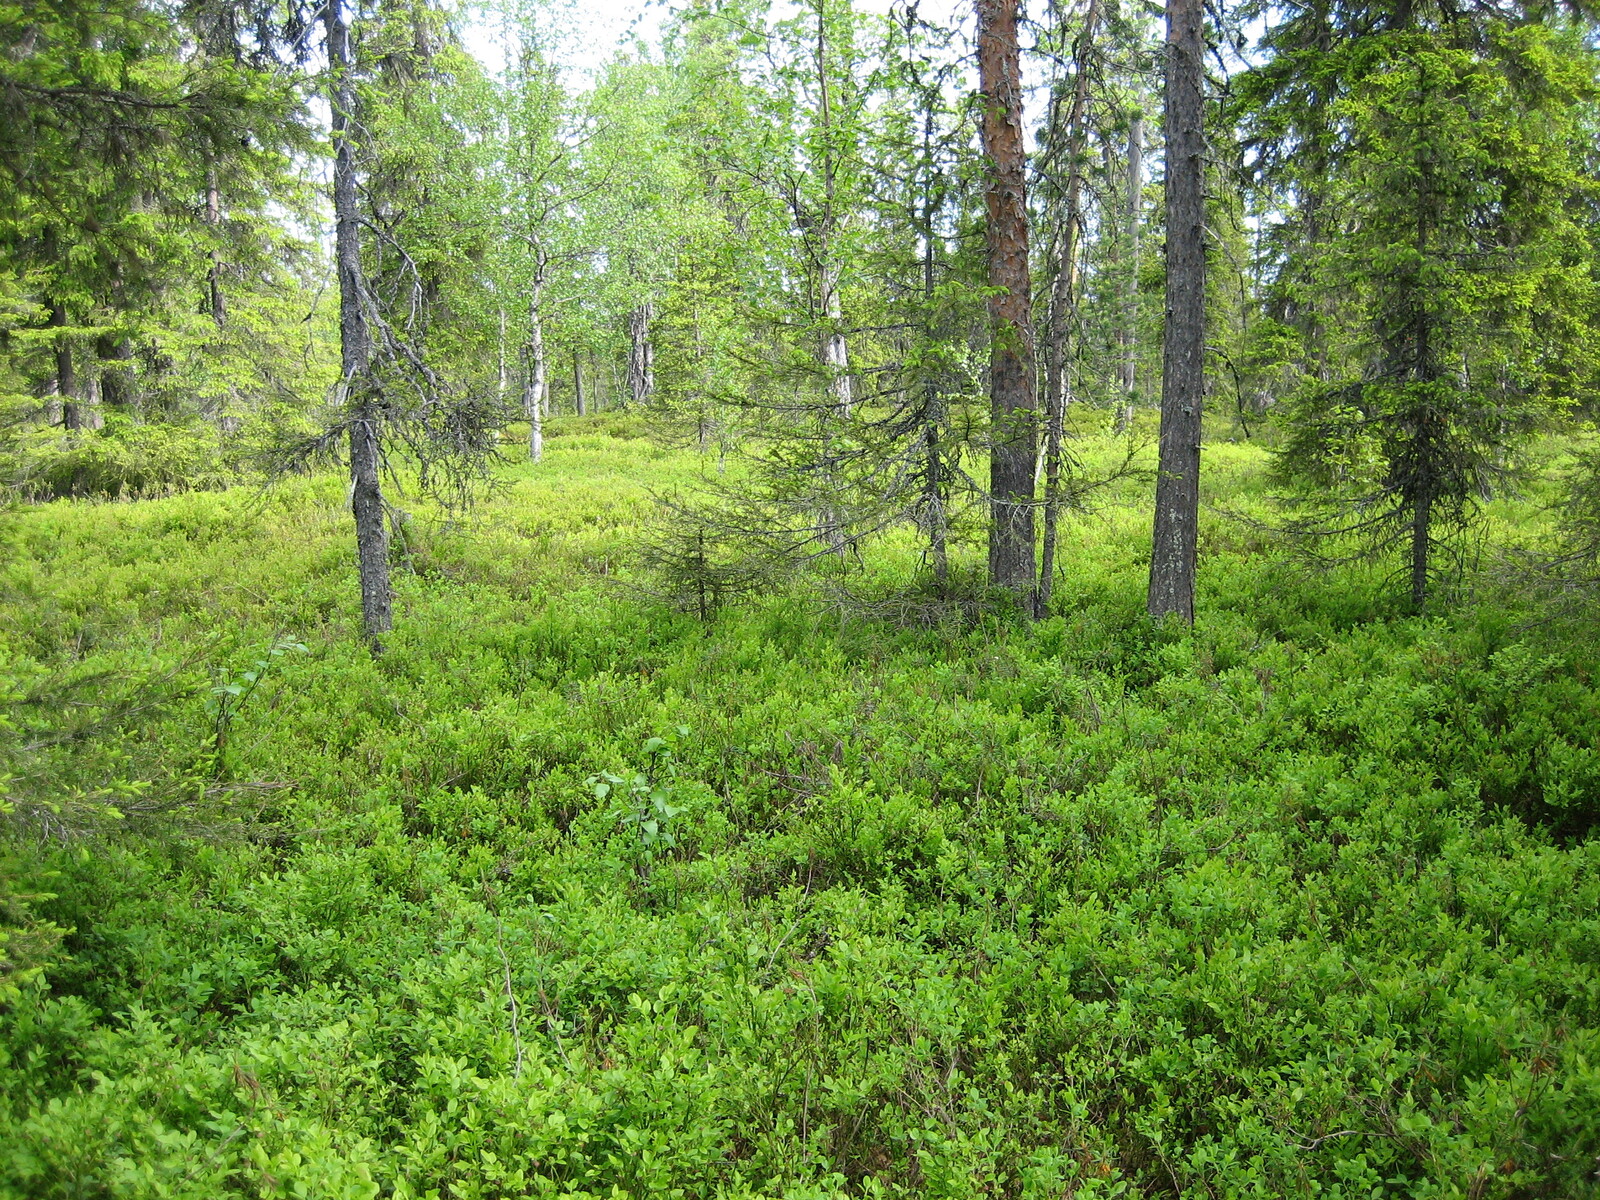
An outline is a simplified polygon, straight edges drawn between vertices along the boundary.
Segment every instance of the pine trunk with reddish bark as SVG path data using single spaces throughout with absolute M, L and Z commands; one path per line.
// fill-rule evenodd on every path
M 982 112 L 981 135 L 987 170 L 986 191 L 988 284 L 995 292 L 989 297 L 991 409 L 989 571 L 991 584 L 1015 592 L 1025 612 L 1032 610 L 1035 579 L 1034 495 L 1037 424 L 1026 186 L 1026 156 L 1023 132 L 1017 0 L 977 0 L 977 44 Z

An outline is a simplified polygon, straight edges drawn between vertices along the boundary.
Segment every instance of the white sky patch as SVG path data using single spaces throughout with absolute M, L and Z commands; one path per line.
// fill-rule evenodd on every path
M 564 3 L 541 5 L 537 24 L 542 40 L 546 40 L 552 60 L 562 68 L 570 83 L 583 89 L 591 86 L 605 64 L 621 52 L 642 44 L 652 50 L 659 48 L 663 28 L 674 10 L 665 3 L 634 0 L 569 0 Z M 504 16 L 479 11 L 472 13 L 462 30 L 465 46 L 492 74 L 500 75 L 508 64 L 508 55 L 514 48 L 515 31 L 507 28 Z
M 620 52 L 642 46 L 652 54 L 660 48 L 663 29 L 683 6 L 664 0 L 561 0 L 540 6 L 539 27 L 552 44 L 552 57 L 567 72 L 570 83 L 581 88 L 591 86 L 606 63 Z M 462 30 L 466 47 L 493 74 L 500 75 L 507 65 L 511 37 L 501 17 L 477 11 L 470 15 Z M 932 23 L 960 28 L 971 21 L 971 0 L 919 0 L 919 15 Z M 855 0 L 856 12 L 887 15 L 893 7 L 905 7 L 902 0 Z M 778 3 L 772 16 L 784 20 L 798 10 L 792 3 Z

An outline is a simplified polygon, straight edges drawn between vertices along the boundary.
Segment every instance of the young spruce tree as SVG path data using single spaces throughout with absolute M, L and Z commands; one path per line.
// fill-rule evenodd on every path
M 1318 190 L 1343 220 L 1327 223 L 1304 268 L 1325 297 L 1336 298 L 1350 334 L 1284 408 L 1288 439 L 1277 454 L 1277 476 L 1298 509 L 1297 533 L 1354 537 L 1358 554 L 1399 556 L 1411 605 L 1425 604 L 1444 560 L 1460 556 L 1459 536 L 1514 472 L 1516 449 L 1563 400 L 1563 383 L 1582 354 L 1580 318 L 1591 300 L 1590 245 L 1572 216 L 1581 184 L 1580 106 L 1593 94 L 1593 59 L 1573 40 L 1539 25 L 1512 26 L 1496 22 L 1477 29 L 1460 22 L 1349 41 L 1339 65 L 1352 86 L 1329 110 L 1342 141 L 1338 170 Z

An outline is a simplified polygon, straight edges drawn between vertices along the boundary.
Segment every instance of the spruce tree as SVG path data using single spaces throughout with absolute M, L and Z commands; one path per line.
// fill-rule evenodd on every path
M 1405 590 L 1413 606 L 1423 606 L 1444 563 L 1460 555 L 1459 535 L 1514 472 L 1517 447 L 1561 404 L 1575 361 L 1584 357 L 1579 317 L 1591 301 L 1590 246 L 1573 216 L 1581 182 L 1580 104 L 1592 93 L 1593 63 L 1575 40 L 1541 26 L 1491 23 L 1475 28 L 1462 23 L 1377 35 L 1348 43 L 1337 64 L 1349 86 L 1326 116 L 1339 135 L 1338 170 L 1321 183 L 1319 200 L 1337 215 L 1292 262 L 1346 335 L 1319 321 L 1318 366 L 1283 408 L 1287 439 L 1277 455 L 1276 475 L 1297 511 L 1292 527 L 1299 534 L 1354 538 L 1353 553 L 1402 556 Z

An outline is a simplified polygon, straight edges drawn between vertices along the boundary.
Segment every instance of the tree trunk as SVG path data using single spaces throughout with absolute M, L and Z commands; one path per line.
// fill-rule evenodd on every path
M 502 400 L 509 388 L 509 375 L 506 350 L 506 313 L 503 306 L 498 309 L 497 368 L 497 391 Z
M 106 421 L 101 403 L 101 378 L 98 373 L 91 371 L 84 374 L 81 383 L 83 402 L 80 415 L 80 427 L 89 430 L 102 429 Z
M 827 43 L 824 4 L 819 2 L 815 5 L 816 33 L 814 57 L 818 88 L 818 116 L 823 148 L 821 173 L 824 190 L 824 207 L 816 222 L 819 308 L 824 323 L 819 346 L 820 362 L 826 376 L 835 414 L 846 417 L 850 415 L 853 397 L 848 371 L 848 349 L 842 326 L 842 302 L 840 294 L 840 269 L 833 252 L 833 235 L 836 228 L 836 173 L 831 98 L 827 68 Z
M 579 348 L 573 347 L 573 364 L 575 395 L 575 405 L 576 415 L 581 417 L 587 415 L 586 399 L 584 389 L 583 370 L 581 354 Z
M 64 334 L 58 333 L 54 339 L 55 379 L 55 391 L 61 398 L 61 422 L 64 428 L 71 430 L 81 428 L 81 406 L 79 402 L 74 358 L 70 339 Z M 59 329 L 68 325 L 65 307 L 57 303 L 52 305 L 49 325 Z
M 525 349 L 525 368 L 523 402 L 524 412 L 529 422 L 529 461 L 536 464 L 542 460 L 544 437 L 543 429 L 547 372 L 545 342 L 541 308 L 544 283 L 545 262 L 541 254 L 537 265 L 530 293 L 528 339 Z
M 1431 515 L 1431 496 L 1425 492 L 1415 499 L 1412 517 L 1410 556 L 1410 571 L 1411 595 L 1414 607 L 1419 611 L 1424 607 L 1428 592 L 1431 539 L 1430 519 Z
M 1063 462 L 1064 416 L 1069 399 L 1067 348 L 1076 316 L 1079 234 L 1082 227 L 1083 160 L 1086 148 L 1090 69 L 1100 12 L 1098 0 L 1088 0 L 1083 27 L 1074 49 L 1074 90 L 1065 139 L 1068 158 L 1067 188 L 1056 236 L 1057 261 L 1049 314 L 1049 333 L 1046 350 L 1046 430 L 1044 530 L 1035 615 L 1042 618 L 1047 612 L 1053 588 Z
M 1033 505 L 1036 444 L 1036 406 L 1031 303 L 1020 58 L 1017 36 L 1018 0 L 977 0 L 977 42 L 982 111 L 982 143 L 987 162 L 987 277 L 994 294 L 989 297 L 991 422 L 989 573 L 992 585 L 1014 591 L 1025 611 L 1032 612 L 1035 565 Z
M 840 416 L 848 417 L 852 411 L 853 391 L 848 369 L 849 365 L 847 342 L 842 327 L 842 307 L 837 264 L 828 259 L 822 268 L 823 305 L 826 323 L 821 341 L 821 360 L 828 379 L 828 386 L 835 411 Z
M 944 405 L 938 380 L 931 373 L 923 380 L 924 472 L 923 519 L 925 523 L 936 584 L 941 595 L 947 590 L 949 578 L 948 521 L 944 500 L 945 486 L 942 456 L 942 426 L 944 418 Z M 923 246 L 923 299 L 930 341 L 936 293 L 935 256 L 936 239 L 934 221 L 939 202 L 934 193 L 934 184 L 930 178 L 923 199 L 921 238 Z M 934 120 L 933 103 L 930 98 L 925 115 L 923 145 L 924 162 L 932 169 Z
M 97 357 L 102 365 L 100 380 L 100 395 L 106 407 L 126 412 L 134 407 L 135 400 L 134 353 L 131 340 L 125 336 L 117 337 L 106 336 L 99 339 L 97 345 Z
M 630 312 L 628 320 L 629 327 L 630 347 L 628 366 L 628 393 L 632 403 L 638 407 L 648 404 L 654 389 L 653 362 L 653 348 L 650 341 L 650 327 L 653 316 L 653 304 L 646 302 Z
M 1167 245 L 1166 250 L 1166 315 L 1163 342 L 1163 381 L 1148 612 L 1156 618 L 1172 614 L 1189 624 L 1194 621 L 1194 604 L 1204 372 L 1204 307 L 1206 264 L 1204 240 L 1203 158 L 1203 7 L 1200 0 L 1168 0 L 1165 96 Z
M 54 389 L 61 399 L 61 424 L 66 430 L 76 431 L 90 428 L 87 409 L 80 391 L 73 348 L 70 336 L 59 332 L 55 337 L 54 354 L 56 372 Z M 50 326 L 60 329 L 68 324 L 65 307 L 59 303 L 51 305 Z
M 224 329 L 226 322 L 226 300 L 222 280 L 223 268 L 220 248 L 213 246 L 210 255 L 210 264 L 207 277 L 207 296 L 210 315 L 217 329 Z M 214 168 L 207 171 L 207 184 L 205 222 L 213 230 L 213 237 L 219 237 L 222 220 L 221 196 Z
M 374 650 L 379 649 L 381 636 L 392 628 L 392 598 L 389 575 L 388 543 L 381 483 L 380 417 L 370 373 L 372 338 L 364 307 L 366 286 L 361 260 L 357 174 L 352 143 L 356 104 L 355 90 L 350 76 L 351 60 L 350 35 L 342 0 L 326 0 L 324 19 L 330 74 L 331 128 L 335 150 L 333 184 L 336 258 L 340 292 L 341 390 L 348 411 L 352 510 L 355 520 L 364 631 Z
M 1143 160 L 1144 121 L 1142 115 L 1134 115 L 1130 121 L 1127 152 L 1127 210 L 1126 243 L 1129 259 L 1126 288 L 1118 340 L 1121 351 L 1120 376 L 1122 399 L 1116 418 L 1116 432 L 1126 432 L 1132 423 L 1137 387 L 1137 335 L 1140 256 L 1140 226 L 1143 185 Z

